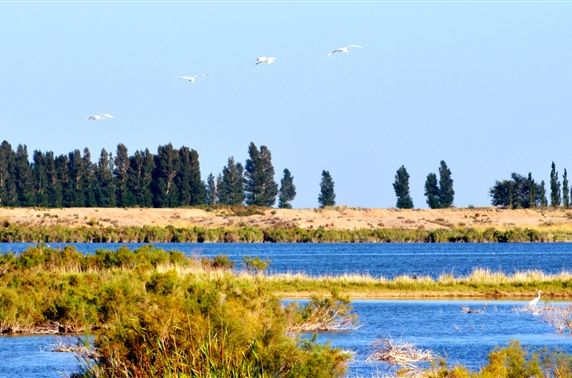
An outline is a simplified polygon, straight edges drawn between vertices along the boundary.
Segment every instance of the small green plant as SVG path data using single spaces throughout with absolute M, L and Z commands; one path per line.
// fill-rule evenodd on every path
M 246 270 L 252 273 L 259 274 L 267 270 L 270 264 L 269 260 L 262 259 L 256 255 L 256 257 L 244 256 L 242 260 Z

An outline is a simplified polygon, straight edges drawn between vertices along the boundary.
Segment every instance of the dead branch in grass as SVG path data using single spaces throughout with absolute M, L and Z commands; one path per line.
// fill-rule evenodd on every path
M 374 342 L 373 345 L 376 349 L 372 354 L 367 357 L 366 361 L 383 361 L 395 365 L 414 370 L 417 368 L 416 364 L 420 362 L 429 362 L 434 361 L 436 357 L 433 352 L 427 349 L 423 349 L 417 348 L 413 343 L 396 343 L 391 339 L 385 338 L 387 339 L 379 339 Z

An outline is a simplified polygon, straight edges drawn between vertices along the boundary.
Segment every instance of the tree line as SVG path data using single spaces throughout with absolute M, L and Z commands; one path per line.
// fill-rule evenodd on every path
M 546 207 L 549 205 L 556 208 L 561 207 L 570 208 L 572 194 L 567 175 L 567 171 L 565 168 L 562 177 L 562 183 L 559 179 L 559 174 L 554 163 L 552 161 L 550 175 L 550 201 L 548 201 L 546 186 L 544 180 L 539 183 L 534 180 L 530 172 L 526 177 L 517 173 L 512 173 L 509 179 L 501 180 L 497 180 L 493 186 L 489 191 L 492 205 L 516 209 L 517 208 L 529 208 Z
M 0 206 L 81 207 L 173 207 L 207 205 L 238 205 L 242 204 L 271 207 L 278 197 L 278 207 L 289 208 L 296 195 L 296 191 L 292 175 L 288 169 L 284 169 L 280 187 L 274 180 L 275 174 L 271 159 L 271 151 L 265 146 L 258 147 L 251 142 L 248 149 L 249 157 L 243 166 L 230 157 L 227 164 L 217 176 L 210 174 L 205 182 L 201 177 L 198 151 L 184 146 L 176 150 L 171 144 L 158 146 L 157 153 L 151 153 L 148 149 L 136 151 L 130 155 L 125 144 L 119 144 L 114 155 L 103 148 L 96 163 L 92 162 L 91 153 L 87 147 L 82 152 L 77 149 L 67 154 L 56 155 L 52 152 L 33 151 L 31 160 L 25 145 L 18 145 L 15 151 L 6 140 L 0 146 Z

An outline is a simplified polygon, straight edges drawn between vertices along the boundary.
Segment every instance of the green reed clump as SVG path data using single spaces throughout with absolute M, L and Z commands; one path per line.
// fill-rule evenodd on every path
M 472 372 L 462 365 L 451 367 L 447 366 L 446 362 L 442 361 L 437 365 L 423 372 L 419 372 L 418 376 L 423 376 L 429 378 L 518 378 L 522 377 L 541 378 L 549 377 L 560 378 L 568 378 L 572 376 L 572 355 L 557 351 L 545 349 L 535 352 L 530 352 L 525 350 L 518 341 L 513 341 L 506 347 L 502 348 L 498 348 L 490 353 L 488 357 L 488 363 L 477 372 Z M 410 376 L 412 371 L 404 370 L 400 372 L 399 376 Z
M 437 230 L 372 228 L 364 229 L 333 229 L 321 227 L 311 228 L 266 226 L 262 227 L 245 226 L 241 227 L 212 227 L 195 226 L 191 227 L 157 226 L 124 226 L 102 227 L 98 225 L 74 227 L 58 226 L 37 226 L 10 223 L 0 226 L 0 242 L 36 242 L 40 243 L 57 242 L 180 242 L 217 242 L 221 243 L 240 242 L 272 242 L 321 243 L 337 242 L 348 243 L 377 242 L 425 242 L 430 243 L 441 242 L 548 242 L 572 240 L 572 230 L 548 228 L 533 229 L 513 227 L 509 229 L 458 227 L 435 229 Z
M 343 375 L 348 356 L 340 351 L 327 346 L 320 346 L 313 342 L 303 342 L 287 336 L 287 319 L 279 300 L 273 296 L 261 286 L 253 285 L 246 287 L 237 284 L 231 280 L 207 281 L 190 276 L 181 277 L 172 271 L 152 274 L 145 284 L 147 294 L 130 306 L 129 311 L 119 312 L 96 333 L 95 346 L 97 355 L 87 363 L 84 376 L 92 377 L 167 377 L 172 376 L 231 377 L 248 376 L 273 377 L 297 377 L 301 376 L 334 377 Z

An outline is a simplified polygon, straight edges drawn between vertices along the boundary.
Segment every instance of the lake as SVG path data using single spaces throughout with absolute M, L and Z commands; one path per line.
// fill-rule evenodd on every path
M 319 340 L 356 352 L 347 376 L 368 377 L 390 373 L 392 368 L 384 363 L 364 361 L 373 350 L 372 344 L 376 339 L 384 338 L 413 343 L 419 347 L 429 349 L 453 364 L 462 363 L 475 370 L 485 363 L 487 354 L 497 346 L 506 346 L 510 340 L 519 340 L 528 348 L 555 347 L 572 354 L 572 336 L 559 334 L 539 316 L 520 311 L 527 301 L 427 300 L 359 300 L 352 303 L 362 326 L 353 332 L 320 334 Z M 559 243 L 551 244 L 174 244 L 154 244 L 162 248 L 181 251 L 188 255 L 203 256 L 227 255 L 239 264 L 243 256 L 257 256 L 271 260 L 271 272 L 301 272 L 312 275 L 355 273 L 363 273 L 391 278 L 402 274 L 438 276 L 442 274 L 465 275 L 478 267 L 509 273 L 524 270 L 538 270 L 548 273 L 557 273 L 563 270 L 572 270 L 572 244 Z M 77 362 L 73 354 L 52 352 L 50 348 L 58 339 L 52 336 L 33 336 L 29 337 L 0 337 L 0 377 L 60 377 L 76 370 Z M 99 248 L 117 249 L 121 244 L 72 244 L 85 253 L 92 253 Z M 25 243 L 0 243 L 0 252 L 19 252 L 28 247 Z M 466 314 L 461 309 L 464 305 L 480 310 L 479 314 Z M 135 249 L 143 244 L 127 244 Z M 53 248 L 68 244 L 52 243 Z
M 526 270 L 540 270 L 546 273 L 558 273 L 564 270 L 572 271 L 572 243 L 515 243 L 419 244 L 415 243 L 351 244 L 276 244 L 268 243 L 252 244 L 238 243 L 234 244 L 182 243 L 153 243 L 155 246 L 169 250 L 178 250 L 190 256 L 215 256 L 221 254 L 227 255 L 240 267 L 243 256 L 258 256 L 271 261 L 269 273 L 299 272 L 311 275 L 338 275 L 348 273 L 369 274 L 376 277 L 383 276 L 389 279 L 399 275 L 427 275 L 435 278 L 442 274 L 451 274 L 455 276 L 467 275 L 476 267 L 509 273 Z M 50 243 L 54 248 L 72 244 L 85 253 L 93 253 L 99 248 L 118 249 L 122 244 L 136 249 L 145 244 L 133 243 L 124 244 L 110 243 L 95 244 L 89 243 Z M 0 243 L 0 253 L 10 251 L 19 252 L 34 244 L 22 243 Z

